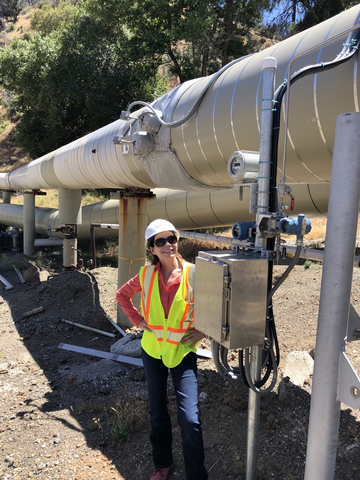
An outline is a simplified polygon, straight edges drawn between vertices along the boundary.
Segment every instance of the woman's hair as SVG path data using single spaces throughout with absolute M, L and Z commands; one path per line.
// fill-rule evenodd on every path
M 155 246 L 154 245 L 154 241 L 156 234 L 149 238 L 146 243 L 147 257 L 151 265 L 156 265 L 159 261 L 159 257 L 156 255 L 152 254 L 150 248 Z M 175 230 L 171 232 L 176 236 L 177 240 L 178 242 L 180 237 L 178 230 Z M 177 254 L 177 256 L 180 260 L 182 258 L 180 254 Z

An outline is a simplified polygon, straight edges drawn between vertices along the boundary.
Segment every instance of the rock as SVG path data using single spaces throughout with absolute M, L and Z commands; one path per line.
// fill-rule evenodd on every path
M 289 405 L 294 402 L 296 398 L 296 394 L 295 390 L 296 388 L 292 382 L 291 383 L 289 377 L 284 377 L 281 381 L 278 388 L 279 403 L 283 405 Z
M 291 382 L 295 385 L 299 386 L 303 386 L 306 379 L 310 377 L 313 373 L 314 361 L 308 353 L 304 351 L 294 351 L 289 354 L 286 360 L 284 371 L 284 376 L 289 378 Z
M 138 336 L 133 334 L 129 334 L 124 337 L 110 347 L 110 352 L 118 354 L 128 356 L 135 358 L 141 358 L 141 339 L 136 337 Z

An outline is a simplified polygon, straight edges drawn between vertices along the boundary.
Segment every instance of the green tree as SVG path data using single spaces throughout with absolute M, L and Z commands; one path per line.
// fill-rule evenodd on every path
M 21 3 L 19 0 L 0 0 L 0 17 L 4 18 L 5 20 L 9 20 L 13 22 L 16 22 L 19 14 L 22 8 Z
M 53 31 L 67 27 L 74 22 L 76 16 L 79 14 L 80 10 L 70 2 L 66 1 L 60 3 L 56 9 L 53 5 L 47 4 L 42 5 L 42 7 L 35 10 L 31 17 L 31 28 L 37 31 L 42 35 L 46 35 Z
M 276 0 L 271 3 L 270 7 L 278 12 L 272 20 L 272 24 L 270 28 L 278 33 L 283 38 L 307 29 L 338 14 L 347 9 L 359 3 L 354 0 Z
M 349 0 L 307 0 L 309 1 L 302 0 L 297 2 L 297 6 L 303 13 L 301 20 L 296 25 L 295 32 L 302 31 L 318 24 L 319 23 L 340 13 L 346 9 L 357 4 L 357 1 Z
M 132 101 L 139 98 L 149 101 L 153 100 L 152 94 L 158 86 L 155 68 L 152 64 L 133 60 L 128 54 L 127 38 L 119 28 L 111 28 L 102 21 L 80 14 L 70 29 L 57 30 L 46 36 L 36 35 L 28 41 L 17 40 L 9 47 L 0 52 L 0 74 L 4 88 L 15 93 L 15 104 L 19 117 L 16 133 L 17 140 L 34 158 L 47 153 L 117 119 L 121 111 Z
M 96 2 L 86 0 L 85 7 L 88 12 L 94 16 L 103 18 L 108 23 L 118 22 L 123 25 L 129 30 L 131 39 L 130 46 L 142 56 L 151 56 L 161 63 L 166 55 L 171 64 L 172 70 L 179 78 L 181 82 L 200 75 L 204 76 L 217 70 L 234 58 L 250 52 L 249 38 L 249 32 L 261 21 L 261 11 L 270 4 L 268 0 L 174 0 L 170 2 L 166 0 L 144 0 L 137 2 L 130 0 L 100 0 Z

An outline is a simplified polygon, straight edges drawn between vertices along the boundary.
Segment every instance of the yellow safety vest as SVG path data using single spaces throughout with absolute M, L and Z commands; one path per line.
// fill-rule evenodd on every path
M 141 267 L 139 277 L 142 290 L 141 301 L 142 312 L 145 320 L 153 332 L 144 331 L 141 344 L 146 353 L 155 358 L 161 359 L 166 366 L 170 368 L 177 366 L 181 362 L 185 355 L 191 351 L 196 351 L 196 347 L 190 347 L 189 344 L 184 344 L 180 342 L 186 332 L 192 326 L 193 322 L 194 293 L 192 285 L 194 285 L 193 278 L 195 271 L 195 266 L 187 262 L 183 262 L 183 270 L 182 279 L 173 301 L 167 318 L 165 318 L 165 313 L 161 301 L 158 278 L 158 272 L 153 265 Z

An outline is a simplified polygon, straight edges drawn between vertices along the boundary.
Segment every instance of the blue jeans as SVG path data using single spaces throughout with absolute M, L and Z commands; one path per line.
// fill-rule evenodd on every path
M 201 425 L 198 412 L 197 369 L 196 354 L 192 352 L 185 356 L 181 363 L 176 367 L 168 369 L 161 360 L 151 357 L 142 349 L 142 357 L 147 381 L 151 429 L 150 439 L 153 447 L 153 459 L 155 467 L 168 467 L 173 463 L 172 446 L 172 434 L 170 417 L 168 413 L 167 383 L 168 373 L 170 371 L 176 395 L 178 411 L 178 421 L 181 429 L 182 445 L 185 466 L 186 480 L 207 480 L 208 476 L 204 464 L 204 450 Z

